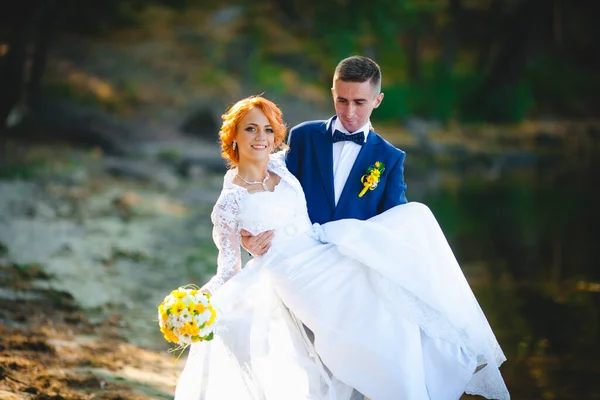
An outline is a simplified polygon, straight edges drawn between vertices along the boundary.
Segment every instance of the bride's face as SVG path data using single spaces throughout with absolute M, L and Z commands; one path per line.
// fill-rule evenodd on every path
M 238 149 L 240 163 L 263 161 L 268 160 L 269 155 L 274 148 L 274 139 L 275 135 L 273 127 L 263 112 L 257 108 L 253 108 L 241 119 L 238 125 L 236 138 Z

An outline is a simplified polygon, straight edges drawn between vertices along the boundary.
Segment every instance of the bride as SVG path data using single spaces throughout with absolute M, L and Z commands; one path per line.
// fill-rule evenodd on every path
M 213 341 L 193 344 L 176 389 L 175 400 L 252 399 L 348 400 L 354 388 L 373 400 L 411 399 L 456 400 L 465 392 L 495 399 L 510 399 L 499 368 L 505 357 L 458 264 L 436 220 L 427 207 L 418 203 L 402 204 L 366 221 L 346 220 L 311 225 L 302 188 L 285 166 L 285 150 L 273 153 L 282 143 L 286 132 L 280 110 L 271 102 L 261 97 L 250 97 L 237 102 L 224 116 L 220 136 L 223 152 L 231 167 L 224 177 L 223 189 L 212 212 L 213 238 L 218 248 L 217 273 L 201 290 L 212 295 L 211 301 L 218 308 L 219 320 Z M 241 267 L 240 232 L 243 228 L 254 235 L 269 230 L 274 232 L 270 250 Z M 315 336 L 311 340 L 305 327 Z

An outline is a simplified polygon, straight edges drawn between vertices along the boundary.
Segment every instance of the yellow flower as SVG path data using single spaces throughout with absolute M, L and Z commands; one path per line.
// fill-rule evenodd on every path
M 376 178 L 372 175 L 369 175 L 367 178 L 367 182 L 371 185 L 372 185 L 376 182 Z
M 185 324 L 180 328 L 179 329 L 179 333 L 183 335 L 192 335 L 192 330 L 194 330 L 195 326 L 194 328 L 193 322 L 190 322 Z
M 177 343 L 179 340 L 176 334 L 170 330 L 171 329 L 165 327 L 161 327 L 160 330 L 166 340 L 170 342 Z
M 165 332 L 164 333 L 164 337 L 167 341 L 175 343 L 179 342 L 179 339 L 176 334 L 169 330 Z
M 179 329 L 179 332 L 184 335 L 197 336 L 200 330 L 200 329 L 193 320 L 189 322 L 184 325 L 184 326 Z
M 382 164 L 378 161 L 375 162 L 375 167 L 379 169 L 381 165 Z
M 175 298 L 180 299 L 181 299 L 187 295 L 187 293 L 185 291 L 181 290 L 176 290 L 172 292 L 172 294 Z
M 166 322 L 168 319 L 168 314 L 165 312 L 161 312 L 160 314 L 160 318 L 162 323 L 166 323 Z
M 381 173 L 380 172 L 379 170 L 373 170 L 371 173 L 371 175 L 376 176 L 374 177 L 379 178 Z
M 195 311 L 199 314 L 203 313 L 204 312 L 206 308 L 203 304 L 199 303 L 195 305 L 194 311 Z
M 208 307 L 211 312 L 211 316 L 207 322 L 206 323 L 207 326 L 212 325 L 215 321 L 216 317 L 216 313 L 217 315 L 215 308 L 212 306 L 210 306 Z
M 194 296 L 198 294 L 198 290 L 194 289 L 192 289 L 189 294 L 193 296 Z
M 191 322 L 186 325 L 189 325 L 188 330 L 189 334 L 192 336 L 196 336 L 198 335 L 200 330 L 199 328 L 194 321 Z
M 170 309 L 170 313 L 173 314 L 180 315 L 182 311 L 186 308 L 184 304 L 182 302 L 178 301 L 172 305 Z

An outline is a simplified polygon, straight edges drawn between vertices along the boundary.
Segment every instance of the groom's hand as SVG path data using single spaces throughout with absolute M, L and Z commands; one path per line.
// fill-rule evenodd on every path
M 251 233 L 243 229 L 241 231 L 241 238 L 242 246 L 247 250 L 254 256 L 260 256 L 264 254 L 270 248 L 274 233 L 272 230 L 263 232 L 255 236 L 251 235 Z

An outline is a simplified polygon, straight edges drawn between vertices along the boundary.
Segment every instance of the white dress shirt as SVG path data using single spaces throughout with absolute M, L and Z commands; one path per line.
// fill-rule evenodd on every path
M 344 187 L 353 166 L 360 151 L 362 146 L 350 141 L 341 141 L 333 144 L 333 164 L 335 205 L 336 207 Z M 335 129 L 345 134 L 349 134 L 337 117 L 336 117 L 332 131 L 332 136 Z M 367 123 L 354 133 L 363 132 L 365 143 L 366 143 L 370 125 L 370 121 L 367 121 Z M 330 120 L 328 126 L 331 124 L 332 120 Z

